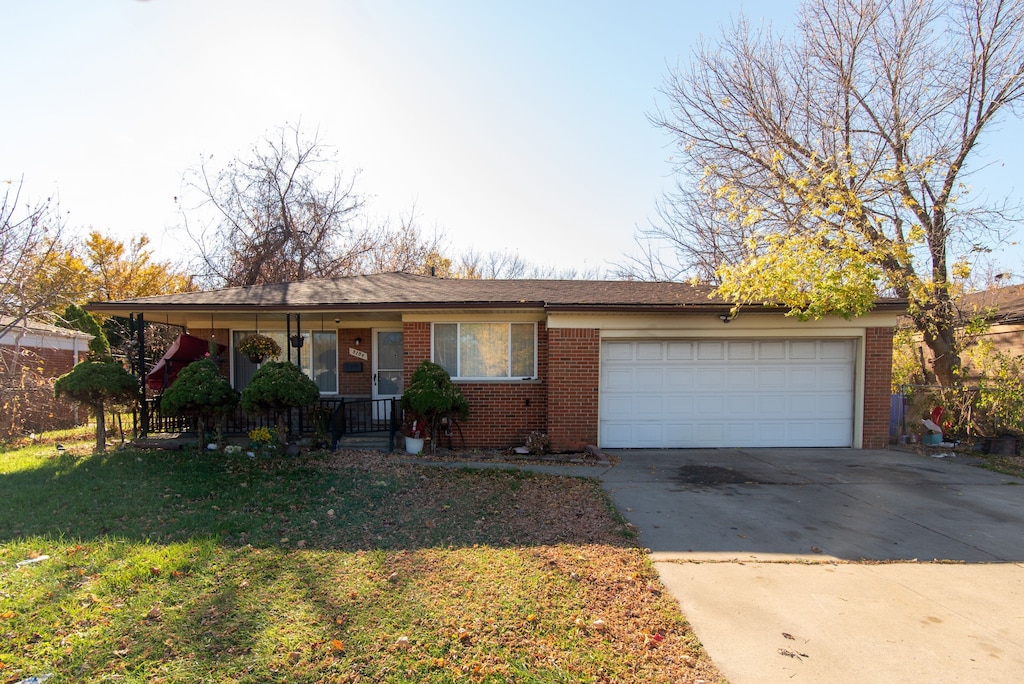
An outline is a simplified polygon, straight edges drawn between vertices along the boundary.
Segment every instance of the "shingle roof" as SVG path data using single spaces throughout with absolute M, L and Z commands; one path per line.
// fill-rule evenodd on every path
M 329 308 L 336 309 L 419 309 L 465 307 L 531 308 L 589 310 L 712 308 L 725 309 L 730 305 L 723 300 L 710 298 L 711 286 L 676 282 L 551 280 L 488 280 L 446 279 L 402 273 L 382 273 L 332 279 L 230 288 L 209 291 L 146 297 L 116 302 L 98 302 L 88 305 L 90 310 L 113 313 L 135 310 L 235 308 L 273 310 Z
M 1024 285 L 1012 285 L 999 288 L 994 288 L 964 295 L 961 302 L 961 315 L 965 318 L 981 314 L 993 323 L 1012 323 L 1024 320 Z
M 65 328 L 29 319 L 17 320 L 11 331 L 23 331 L 31 333 L 71 338 L 78 338 L 88 340 L 93 340 L 93 335 L 74 329 Z M 15 317 L 7 316 L 0 316 L 0 330 L 7 328 L 7 326 L 16 321 Z

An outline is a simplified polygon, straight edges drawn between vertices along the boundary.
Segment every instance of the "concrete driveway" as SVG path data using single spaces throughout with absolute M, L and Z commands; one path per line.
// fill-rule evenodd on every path
M 733 684 L 776 682 L 1024 682 L 1024 481 L 981 470 L 962 457 L 937 459 L 903 452 L 838 449 L 727 450 L 613 451 L 621 462 L 599 476 L 620 512 L 640 531 L 640 543 L 649 548 L 663 582 L 674 595 L 716 664 Z

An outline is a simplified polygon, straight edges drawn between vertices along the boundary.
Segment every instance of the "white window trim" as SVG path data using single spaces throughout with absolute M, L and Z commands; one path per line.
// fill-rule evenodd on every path
M 430 355 L 431 361 L 436 363 L 434 346 L 435 336 L 435 325 L 456 325 L 456 366 L 461 369 L 461 327 L 463 323 L 496 323 L 508 326 L 507 345 L 509 375 L 497 377 L 491 376 L 482 376 L 484 377 L 452 375 L 452 380 L 456 382 L 480 382 L 503 383 L 533 381 L 538 379 L 538 326 L 536 322 L 526 321 L 494 320 L 482 321 L 473 320 L 469 321 L 439 321 L 431 322 L 430 340 L 431 350 Z M 533 325 L 533 364 L 534 374 L 530 376 L 511 376 L 512 352 L 512 325 Z

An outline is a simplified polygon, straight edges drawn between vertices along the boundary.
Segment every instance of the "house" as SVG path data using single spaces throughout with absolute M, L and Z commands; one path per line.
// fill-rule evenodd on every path
M 485 448 L 520 445 L 533 430 L 547 433 L 553 450 L 570 451 L 593 445 L 608 448 L 726 447 L 883 447 L 889 440 L 889 406 L 893 327 L 906 302 L 880 299 L 872 313 L 853 321 L 837 318 L 803 323 L 770 306 L 747 306 L 733 318 L 729 303 L 709 298 L 709 287 L 682 283 L 624 281 L 454 280 L 399 273 L 370 275 L 195 292 L 91 304 L 88 309 L 102 315 L 132 316 L 182 326 L 189 334 L 230 347 L 228 373 L 235 388 L 243 389 L 257 366 L 237 352 L 237 343 L 255 330 L 274 337 L 315 381 L 324 397 L 398 397 L 417 364 L 428 358 L 448 369 L 470 403 L 471 416 L 460 427 L 467 446 Z M 292 336 L 302 347 L 284 344 Z
M 4 368 L 8 367 L 9 359 L 30 357 L 33 363 L 32 368 L 41 377 L 57 377 L 68 372 L 87 355 L 89 342 L 93 339 L 92 335 L 76 330 L 56 326 L 32 320 L 16 320 L 12 317 L 0 316 L 0 331 L 4 331 L 0 336 L 0 350 L 4 357 Z
M 959 305 L 961 319 L 965 320 L 975 317 L 982 317 L 990 326 L 983 336 L 991 341 L 996 349 L 1016 355 L 1024 355 L 1024 285 L 1003 286 L 967 294 L 962 297 Z

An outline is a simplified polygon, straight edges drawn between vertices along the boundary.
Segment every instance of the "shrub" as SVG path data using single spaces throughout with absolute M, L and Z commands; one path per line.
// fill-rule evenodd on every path
M 110 403 L 130 400 L 136 397 L 139 391 L 139 383 L 120 363 L 109 361 L 90 361 L 79 363 L 70 372 L 59 377 L 54 384 L 54 396 L 59 397 L 67 397 L 89 407 L 94 413 L 97 420 L 96 435 L 96 451 L 101 452 L 105 451 L 106 434 L 105 423 L 105 406 Z
M 426 427 L 427 434 L 431 437 L 431 451 L 435 447 L 442 419 L 457 416 L 464 420 L 469 414 L 469 405 L 457 385 L 452 382 L 449 374 L 440 366 L 429 361 L 423 361 L 414 372 L 402 396 L 402 406 L 413 414 L 408 420 L 416 424 L 421 418 Z
M 229 381 L 221 374 L 215 363 L 208 359 L 201 359 L 185 366 L 170 387 L 165 390 L 161 398 L 161 410 L 172 415 L 190 415 L 195 417 L 199 443 L 203 445 L 205 432 L 213 429 L 215 420 L 230 412 L 239 404 L 239 394 L 230 385 Z
M 274 417 L 280 442 L 285 443 L 288 430 L 286 416 L 291 409 L 304 407 L 314 404 L 319 398 L 319 390 L 314 382 L 292 363 L 286 362 L 271 362 L 263 365 L 256 371 L 247 387 L 242 392 L 241 401 L 242 409 L 249 413 L 270 415 Z

